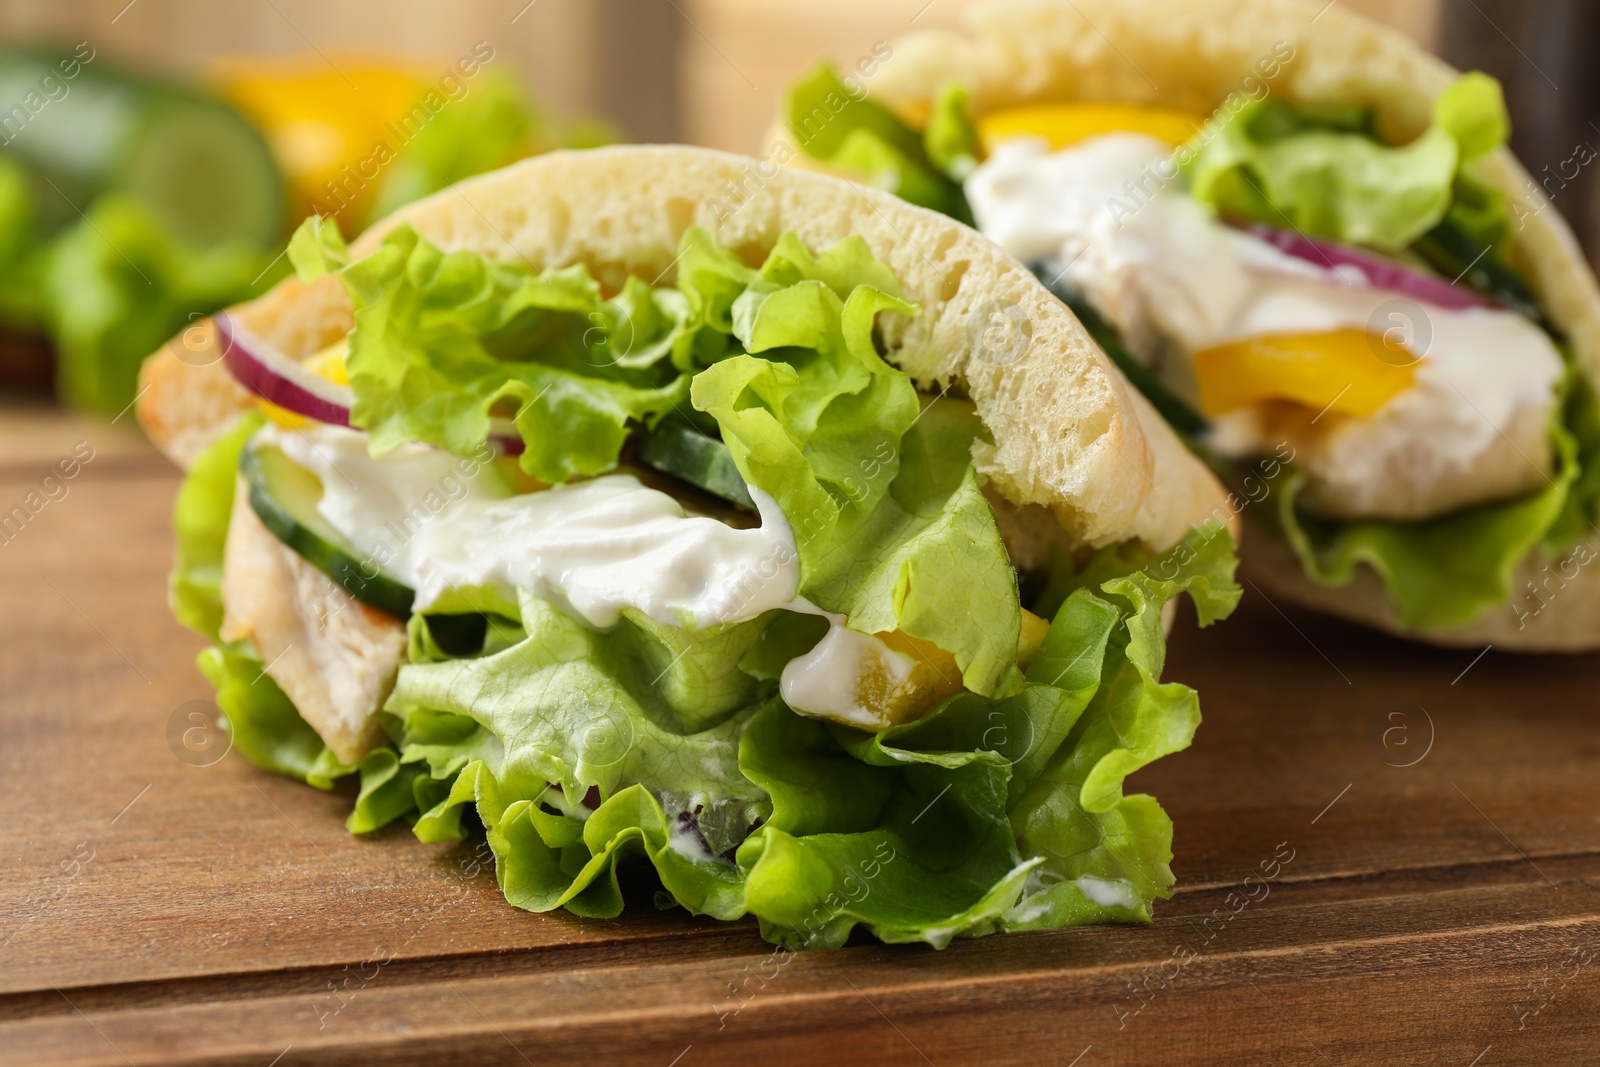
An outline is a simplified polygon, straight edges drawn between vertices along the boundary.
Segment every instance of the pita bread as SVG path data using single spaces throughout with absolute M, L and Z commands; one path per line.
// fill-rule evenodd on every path
M 922 114 L 941 87 L 955 80 L 970 88 L 975 114 L 1034 102 L 1081 101 L 1160 105 L 1206 115 L 1262 76 L 1258 65 L 1286 43 L 1294 52 L 1268 83 L 1274 96 L 1309 106 L 1363 105 L 1372 108 L 1381 135 L 1393 143 L 1407 142 L 1429 127 L 1433 101 L 1460 73 L 1401 34 L 1320 0 L 1018 0 L 969 8 L 970 33 L 924 30 L 893 42 L 894 54 L 872 81 L 873 98 L 906 115 Z M 1600 568 L 1578 562 L 1600 558 L 1600 531 L 1560 561 L 1534 554 L 1513 580 L 1513 602 L 1464 628 L 1419 632 L 1399 625 L 1378 576 L 1363 567 L 1350 587 L 1328 588 L 1311 582 L 1279 534 L 1253 523 L 1243 557 L 1249 575 L 1276 596 L 1388 631 L 1443 645 L 1485 645 L 1532 651 L 1573 651 L 1600 647 Z M 1504 148 L 1482 162 L 1480 176 L 1509 196 L 1519 222 L 1510 253 L 1552 321 L 1569 339 L 1582 374 L 1600 389 L 1600 288 L 1569 228 L 1538 185 Z
M 619 286 L 629 274 L 670 284 L 680 236 L 693 225 L 706 226 L 727 247 L 757 263 L 785 231 L 793 231 L 815 252 L 857 233 L 894 272 L 906 298 L 922 307 L 916 317 L 884 316 L 880 323 L 888 355 L 927 391 L 954 389 L 971 398 L 994 442 L 974 445 L 974 460 L 991 488 L 1022 513 L 1050 513 L 1073 546 L 1097 546 L 1135 539 L 1163 550 L 1210 516 L 1232 522 L 1222 487 L 1098 349 L 1077 321 L 1030 272 L 974 231 L 882 192 L 736 155 L 686 147 L 652 146 L 551 153 L 460 184 L 404 209 L 365 233 L 351 248 L 356 257 L 374 250 L 385 230 L 404 222 L 446 250 L 465 248 L 542 269 L 583 262 L 607 286 Z M 143 370 L 139 417 L 155 442 L 184 465 L 253 401 L 221 364 L 215 333 L 201 332 L 152 356 Z M 331 274 L 306 285 L 291 278 L 258 300 L 228 311 L 248 330 L 301 361 L 344 336 L 353 320 L 342 282 Z

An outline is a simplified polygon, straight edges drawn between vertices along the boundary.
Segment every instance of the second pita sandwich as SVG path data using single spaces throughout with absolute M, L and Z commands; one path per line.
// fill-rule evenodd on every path
M 894 43 L 872 71 L 819 71 L 791 93 L 783 134 L 814 164 L 863 177 L 971 223 L 1040 273 L 1176 428 L 1224 470 L 1251 530 L 1244 563 L 1269 592 L 1397 633 L 1443 644 L 1563 651 L 1600 648 L 1600 405 L 1600 290 L 1552 199 L 1595 154 L 1581 143 L 1536 184 L 1503 147 L 1510 130 L 1499 86 L 1484 74 L 1460 74 L 1399 35 L 1323 0 L 1035 0 L 975 8 L 971 33 L 923 32 Z

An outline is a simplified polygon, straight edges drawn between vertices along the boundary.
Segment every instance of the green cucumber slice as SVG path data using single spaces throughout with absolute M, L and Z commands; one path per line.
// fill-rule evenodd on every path
M 95 199 L 108 192 L 125 193 L 148 207 L 171 233 L 201 249 L 229 240 L 245 240 L 265 249 L 280 238 L 286 221 L 287 195 L 281 174 L 266 139 L 243 115 L 225 103 L 180 83 L 124 73 L 90 52 L 91 62 L 31 51 L 0 51 L 0 152 L 22 165 L 32 181 L 39 232 L 46 234 L 77 220 Z
M 415 597 L 414 590 L 379 570 L 372 560 L 364 559 L 334 531 L 316 509 L 324 488 L 315 474 L 296 463 L 276 447 L 251 441 L 241 453 L 240 471 L 248 487 L 251 506 L 262 522 L 282 542 L 348 592 L 356 600 L 401 619 L 409 618 Z
M 641 437 L 637 453 L 639 461 L 654 469 L 673 476 L 726 501 L 752 509 L 756 508 L 747 486 L 724 443 L 683 422 L 665 421 Z
M 203 248 L 231 239 L 242 239 L 264 248 L 280 239 L 285 222 L 287 194 L 269 148 L 262 136 L 237 113 L 221 103 L 175 89 L 148 92 L 138 132 L 130 138 L 119 168 L 117 188 L 148 204 L 187 243 Z
M 1452 278 L 1522 314 L 1553 335 L 1557 333 L 1548 321 L 1533 292 L 1517 273 L 1501 261 L 1494 249 L 1489 249 L 1448 217 L 1414 243 L 1414 249 L 1445 278 Z

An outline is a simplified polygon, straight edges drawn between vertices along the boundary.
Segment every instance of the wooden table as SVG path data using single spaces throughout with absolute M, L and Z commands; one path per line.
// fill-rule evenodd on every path
M 723 925 L 639 906 L 613 922 L 519 913 L 503 902 L 478 845 L 422 846 L 403 827 L 357 840 L 341 824 L 350 800 L 258 772 L 235 754 L 201 767 L 175 757 L 188 703 L 211 696 L 191 662 L 201 643 L 172 622 L 163 602 L 175 473 L 125 429 L 0 411 L 0 511 L 9 510 L 78 439 L 91 441 L 96 458 L 0 552 L 0 709 L 0 1062 L 97 1064 L 524 1063 L 861 1063 L 1498 1064 L 1592 1061 L 1600 1038 L 1600 661 L 1438 651 L 1389 641 L 1272 605 L 1251 590 L 1233 622 L 1203 633 L 1180 622 L 1167 674 L 1200 687 L 1206 719 L 1194 748 L 1137 776 L 1136 785 L 1159 796 L 1175 819 L 1179 892 L 1148 928 L 1100 927 L 959 942 L 946 951 L 867 944 L 775 962 L 751 924 Z

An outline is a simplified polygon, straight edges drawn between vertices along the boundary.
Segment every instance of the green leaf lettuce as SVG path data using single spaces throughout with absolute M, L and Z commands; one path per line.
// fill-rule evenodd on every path
M 1194 197 L 1220 211 L 1319 236 L 1394 252 L 1402 251 L 1442 221 L 1455 200 L 1455 182 L 1463 167 L 1502 145 L 1510 131 L 1499 83 L 1479 72 L 1463 75 L 1435 101 L 1432 126 L 1408 145 L 1390 146 L 1372 136 L 1360 111 L 1321 112 L 1294 106 L 1269 96 L 1217 117 L 1179 153 Z
M 847 86 L 833 67 L 825 63 L 788 90 L 784 112 L 786 124 L 804 154 L 841 170 L 856 174 L 914 204 L 940 212 L 970 225 L 974 221 L 961 184 L 975 157 L 976 138 L 964 116 L 964 91 L 953 87 L 940 96 L 936 116 L 925 135 L 917 133 L 891 111 L 870 99 L 864 91 Z

